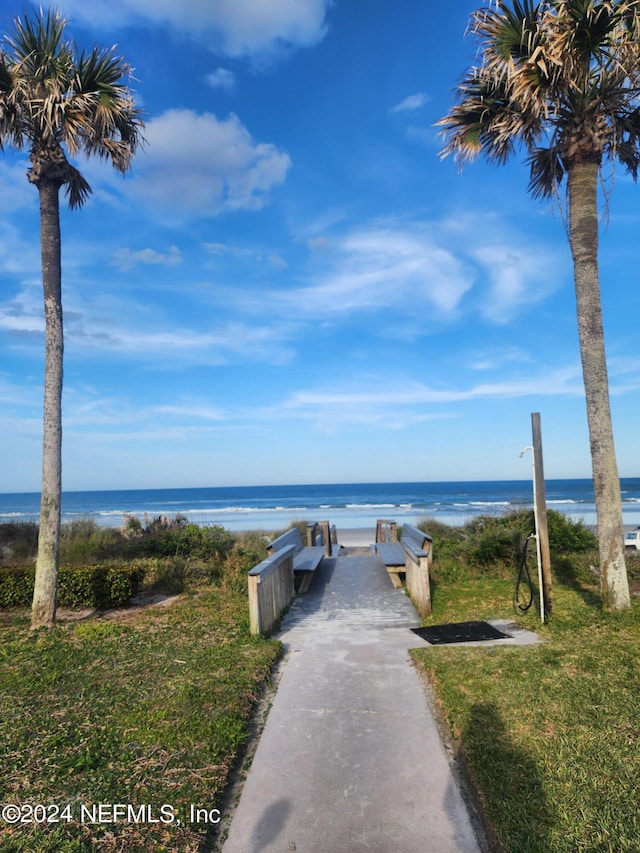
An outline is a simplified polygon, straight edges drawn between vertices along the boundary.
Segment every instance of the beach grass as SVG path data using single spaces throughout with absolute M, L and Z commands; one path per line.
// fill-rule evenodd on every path
M 19 805 L 22 822 L 0 824 L 0 850 L 75 853 L 79 851 L 201 851 L 215 848 L 219 816 L 224 817 L 224 792 L 247 737 L 255 707 L 282 649 L 279 641 L 250 637 L 246 593 L 246 562 L 240 550 L 230 562 L 230 570 L 215 584 L 194 588 L 171 603 L 84 620 L 61 622 L 53 629 L 29 636 L 27 612 L 13 609 L 0 612 L 1 647 L 0 652 L 0 765 L 0 803 Z M 17 813 L 11 810 L 3 816 L 12 820 Z M 42 803 L 48 811 L 29 808 Z
M 435 558 L 434 610 L 426 624 L 510 617 L 539 634 L 541 642 L 530 646 L 431 647 L 411 652 L 434 689 L 437 706 L 495 853 L 637 853 L 640 848 L 640 753 L 637 747 L 640 724 L 640 669 L 637 651 L 640 644 L 640 602 L 635 595 L 630 612 L 604 613 L 595 576 L 586 570 L 590 554 L 554 555 L 561 578 L 554 578 L 552 618 L 543 625 L 534 607 L 527 614 L 513 611 L 513 579 L 504 578 L 501 565 L 476 574 L 453 560 L 449 567 Z M 636 559 L 630 558 L 631 576 L 636 577 Z

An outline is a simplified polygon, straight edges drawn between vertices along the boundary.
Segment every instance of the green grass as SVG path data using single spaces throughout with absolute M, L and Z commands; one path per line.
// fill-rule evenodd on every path
M 156 607 L 120 620 L 94 619 L 84 622 L 64 624 L 29 637 L 27 615 L 9 611 L 0 614 L 0 720 L 0 803 L 69 805 L 73 820 L 50 824 L 0 825 L 0 851 L 9 851 L 148 851 L 193 851 L 210 849 L 215 835 L 210 824 L 189 824 L 190 804 L 209 809 L 222 807 L 222 797 L 232 767 L 246 739 L 252 711 L 281 649 L 280 643 L 249 636 L 246 585 L 237 578 L 218 586 L 200 589 L 168 607 Z M 173 823 L 82 823 L 81 804 L 151 804 L 156 819 L 162 804 L 172 805 L 176 819 Z
M 434 611 L 427 623 L 510 617 L 540 634 L 542 642 L 533 646 L 471 647 L 432 647 L 412 653 L 436 690 L 438 705 L 452 735 L 457 754 L 477 795 L 494 850 L 507 853 L 634 853 L 640 852 L 640 751 L 637 744 L 640 731 L 640 602 L 634 597 L 632 610 L 618 615 L 602 612 L 598 588 L 576 580 L 563 564 L 564 582 L 556 581 L 553 588 L 554 614 L 544 627 L 534 610 L 516 616 L 512 608 L 513 581 L 501 576 L 485 577 L 462 571 L 456 581 L 439 579 L 436 553 Z M 442 565 L 444 578 L 451 573 Z

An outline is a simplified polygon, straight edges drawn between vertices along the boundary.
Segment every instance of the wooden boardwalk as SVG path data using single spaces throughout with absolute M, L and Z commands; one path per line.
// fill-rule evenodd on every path
M 394 589 L 381 561 L 360 549 L 349 549 L 346 555 L 322 561 L 308 593 L 295 599 L 278 635 L 287 649 L 281 679 L 224 845 L 223 853 L 391 853 L 479 853 L 480 849 L 418 675 L 407 650 L 422 643 L 409 629 L 420 624 L 414 607 L 402 590 Z

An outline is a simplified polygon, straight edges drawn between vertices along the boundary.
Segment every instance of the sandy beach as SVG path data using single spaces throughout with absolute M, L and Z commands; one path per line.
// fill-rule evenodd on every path
M 375 529 L 364 528 L 360 529 L 355 529 L 337 529 L 337 534 L 338 544 L 348 547 L 366 547 L 375 542 Z

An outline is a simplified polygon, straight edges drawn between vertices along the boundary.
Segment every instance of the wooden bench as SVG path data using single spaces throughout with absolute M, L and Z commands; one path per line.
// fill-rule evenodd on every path
M 307 546 L 303 544 L 299 529 L 294 527 L 284 533 L 267 546 L 268 554 L 273 555 L 285 548 L 294 547 L 293 565 L 295 589 L 298 593 L 305 593 L 310 586 L 313 574 L 323 558 L 332 554 L 332 533 L 328 522 L 317 522 L 307 525 Z
M 372 552 L 378 556 L 384 564 L 395 588 L 402 588 L 401 574 L 407 574 L 407 558 L 417 561 L 424 560 L 429 567 L 431 560 L 431 550 L 432 538 L 412 525 L 404 525 L 401 536 L 400 542 L 396 541 L 397 535 L 395 522 L 378 522 L 376 534 L 377 540 L 371 547 Z M 378 536 L 386 534 L 387 541 L 378 541 Z
M 394 541 L 377 542 L 370 547 L 385 565 L 394 587 L 402 587 L 401 573 L 405 575 L 408 592 L 417 610 L 423 617 L 431 614 L 430 577 L 430 568 L 432 561 L 432 538 L 412 525 L 404 525 L 399 543 Z M 389 538 L 393 538 L 395 527 L 389 529 Z M 385 528 L 377 527 L 377 534 L 382 529 L 386 533 Z

